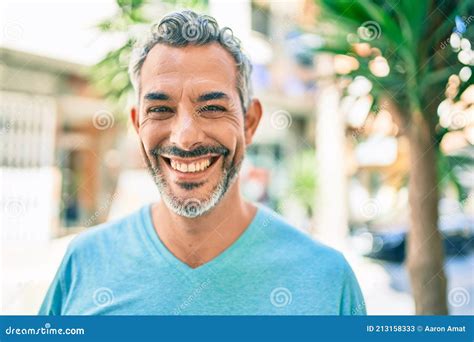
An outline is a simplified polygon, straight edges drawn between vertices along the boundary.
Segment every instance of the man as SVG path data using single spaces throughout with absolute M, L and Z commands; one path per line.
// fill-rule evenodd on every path
M 251 97 L 250 77 L 251 66 L 238 41 L 227 28 L 220 29 L 213 18 L 188 11 L 169 14 L 152 28 L 150 36 L 136 49 L 130 65 L 130 75 L 138 96 L 136 106 L 131 111 L 131 119 L 139 137 L 142 155 L 161 193 L 161 201 L 145 207 L 126 218 L 99 226 L 79 235 L 70 245 L 40 310 L 40 314 L 70 315 L 119 314 L 167 315 L 171 314 L 224 315 L 365 314 L 365 305 L 354 274 L 341 254 L 314 241 L 291 226 L 269 209 L 244 200 L 240 192 L 239 173 L 246 147 L 250 145 L 262 114 L 261 102 Z

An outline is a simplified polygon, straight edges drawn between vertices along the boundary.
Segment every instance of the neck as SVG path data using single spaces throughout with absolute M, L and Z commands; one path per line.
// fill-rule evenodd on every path
M 160 239 L 175 257 L 193 268 L 203 265 L 216 257 L 236 241 L 249 225 L 256 212 L 256 207 L 252 204 L 245 201 L 240 192 L 240 183 L 238 178 L 232 185 L 218 204 L 205 215 L 194 218 L 188 218 L 177 215 L 173 212 L 161 201 L 153 205 L 152 212 L 154 227 Z

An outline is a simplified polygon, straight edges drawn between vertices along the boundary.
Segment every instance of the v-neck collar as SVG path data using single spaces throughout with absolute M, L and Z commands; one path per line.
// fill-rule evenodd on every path
M 146 233 L 147 239 L 151 245 L 152 252 L 157 253 L 169 263 L 169 265 L 187 275 L 197 275 L 205 273 L 208 271 L 212 272 L 221 265 L 226 263 L 232 257 L 238 254 L 239 250 L 246 245 L 253 233 L 253 231 L 257 229 L 260 221 L 264 211 L 258 203 L 253 203 L 257 208 L 256 212 L 248 227 L 244 231 L 231 245 L 211 260 L 204 264 L 196 268 L 191 267 L 176 257 L 164 244 L 161 240 L 154 227 L 152 217 L 152 204 L 143 207 L 141 211 L 142 225 Z

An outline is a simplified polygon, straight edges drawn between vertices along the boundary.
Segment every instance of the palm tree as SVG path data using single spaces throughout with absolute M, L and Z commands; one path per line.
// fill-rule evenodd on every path
M 446 84 L 450 76 L 464 66 L 458 61 L 449 44 L 449 37 L 457 39 L 469 33 L 471 17 L 467 17 L 467 13 L 473 13 L 474 1 L 410 0 L 362 0 L 358 1 L 336 0 L 315 0 L 319 7 L 318 26 L 326 44 L 318 50 L 350 56 L 358 61 L 358 68 L 349 75 L 361 75 L 372 81 L 374 98 L 379 101 L 378 106 L 388 106 L 399 115 L 402 133 L 407 136 L 410 146 L 409 192 L 410 222 L 407 245 L 407 263 L 417 314 L 447 314 L 446 287 L 446 277 L 444 271 L 444 253 L 441 235 L 438 229 L 438 195 L 440 180 L 437 171 L 438 146 L 446 130 L 441 129 L 437 112 L 439 104 L 445 99 Z M 472 70 L 472 59 L 466 62 L 464 57 L 464 63 Z M 458 95 L 468 86 L 466 81 L 459 90 Z

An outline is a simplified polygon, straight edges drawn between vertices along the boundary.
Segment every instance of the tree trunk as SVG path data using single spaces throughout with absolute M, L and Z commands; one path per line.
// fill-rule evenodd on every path
M 444 251 L 443 242 L 438 227 L 438 186 L 436 158 L 436 147 L 433 140 L 432 128 L 422 117 L 420 113 L 415 113 L 414 120 L 408 129 L 408 136 L 410 143 L 410 164 L 409 187 L 409 197 L 411 224 L 407 239 L 407 265 L 416 307 L 416 314 L 425 315 L 446 315 L 448 312 L 446 298 L 446 277 L 444 271 Z

